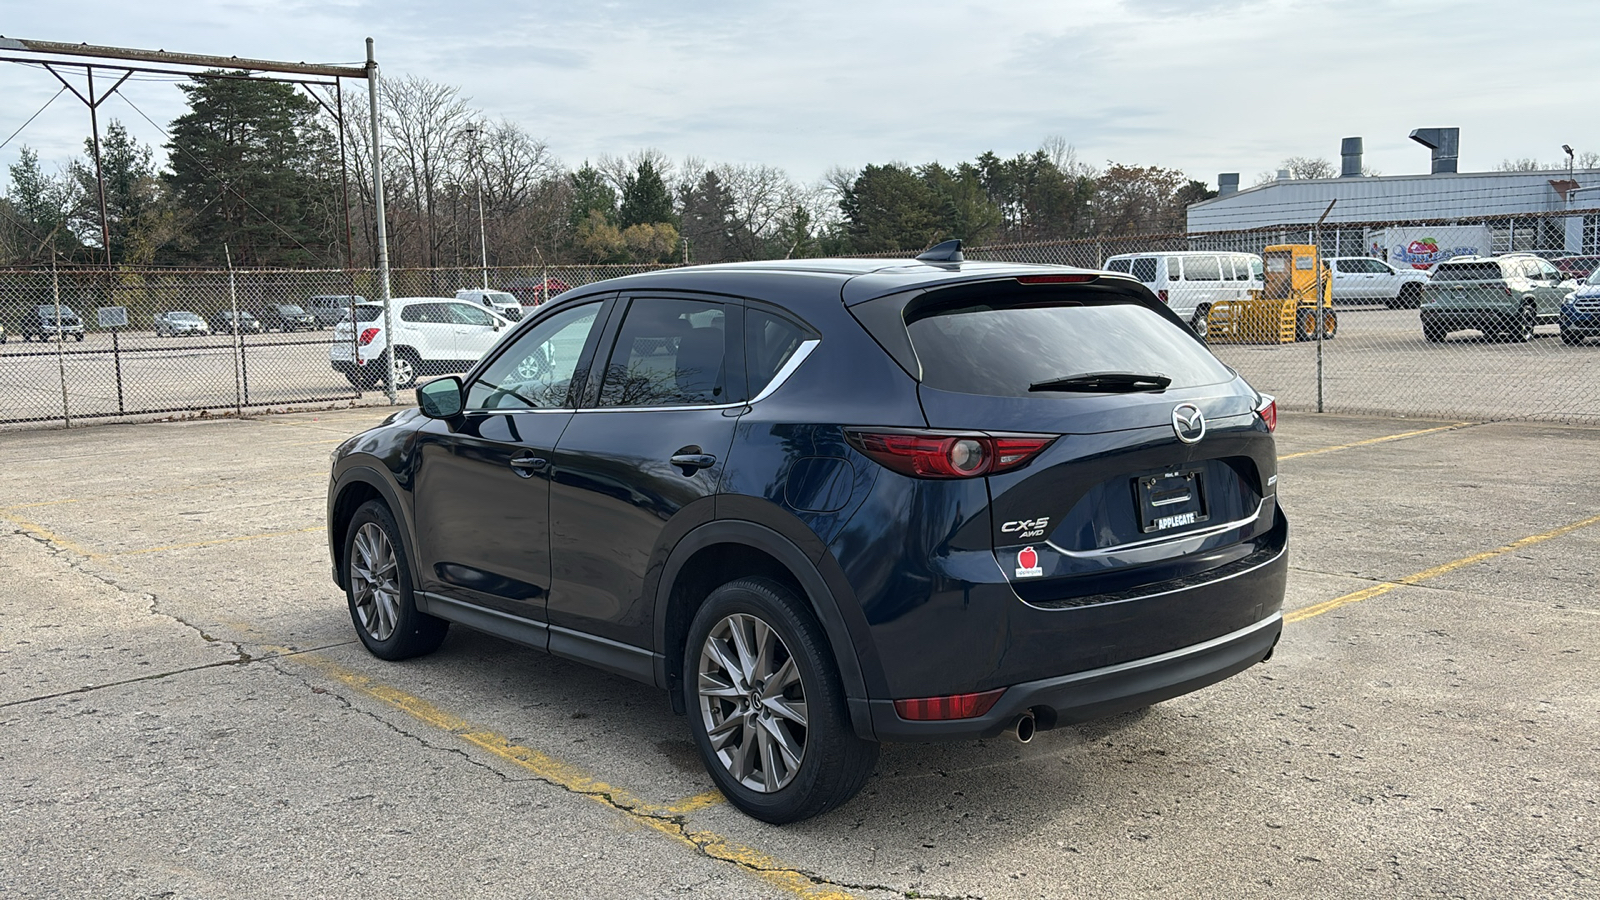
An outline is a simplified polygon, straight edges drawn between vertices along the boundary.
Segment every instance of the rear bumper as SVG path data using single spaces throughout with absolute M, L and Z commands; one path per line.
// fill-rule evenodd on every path
M 868 700 L 874 732 L 879 740 L 920 742 L 994 737 L 1011 728 L 1022 714 L 1032 709 L 1041 728 L 1087 721 L 1143 707 L 1217 683 L 1268 658 L 1282 633 L 1282 615 L 1277 611 L 1265 620 L 1211 640 L 1159 655 L 1078 673 L 1012 685 L 984 717 L 950 721 L 911 721 L 900 718 L 890 700 Z

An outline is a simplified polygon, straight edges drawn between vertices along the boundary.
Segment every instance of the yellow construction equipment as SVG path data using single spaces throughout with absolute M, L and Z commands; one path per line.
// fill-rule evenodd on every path
M 1332 308 L 1331 274 L 1326 263 L 1320 260 L 1316 246 L 1308 243 L 1266 246 L 1263 255 L 1265 264 L 1264 287 L 1246 300 L 1217 302 L 1209 310 L 1207 340 L 1216 343 L 1286 343 L 1318 339 L 1318 306 L 1322 307 L 1321 337 L 1326 341 L 1337 334 L 1337 317 Z

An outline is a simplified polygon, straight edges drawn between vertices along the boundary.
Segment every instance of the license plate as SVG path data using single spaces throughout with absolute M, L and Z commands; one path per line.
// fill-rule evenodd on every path
M 1209 516 L 1205 499 L 1202 472 L 1198 467 L 1138 476 L 1133 482 L 1142 533 L 1155 533 L 1184 528 L 1208 520 Z

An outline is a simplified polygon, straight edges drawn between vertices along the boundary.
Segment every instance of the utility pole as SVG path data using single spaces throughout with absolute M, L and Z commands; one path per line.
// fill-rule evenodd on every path
M 387 396 L 391 405 L 397 404 L 395 364 L 395 337 L 394 333 L 382 170 L 379 116 L 379 68 L 374 56 L 374 42 L 372 38 L 366 38 L 367 57 L 365 71 L 369 86 L 374 189 L 374 203 L 377 225 L 379 295 L 383 308 L 386 370 L 385 379 Z
M 480 144 L 481 130 L 477 125 L 466 125 L 461 132 L 468 137 L 471 142 L 468 155 L 469 167 L 475 154 L 479 164 L 479 169 L 474 169 L 480 230 L 480 256 L 482 289 L 489 290 L 487 265 L 485 213 L 483 201 L 481 167 L 482 161 Z

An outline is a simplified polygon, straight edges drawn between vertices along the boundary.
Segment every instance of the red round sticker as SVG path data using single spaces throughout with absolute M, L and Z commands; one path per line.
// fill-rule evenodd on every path
M 1037 567 L 1038 557 L 1036 551 L 1031 547 L 1026 547 L 1018 553 L 1017 560 L 1019 569 L 1033 569 Z

